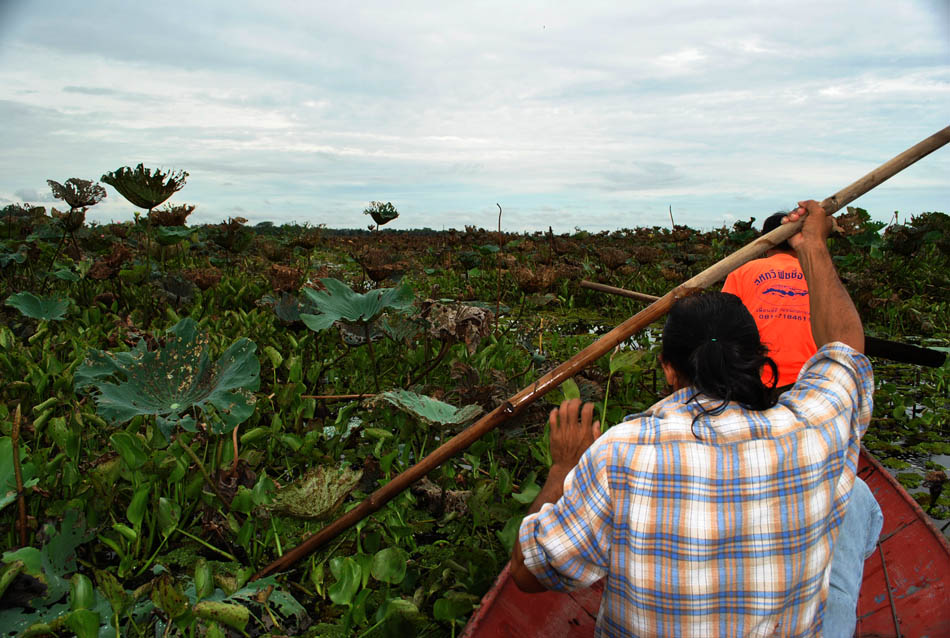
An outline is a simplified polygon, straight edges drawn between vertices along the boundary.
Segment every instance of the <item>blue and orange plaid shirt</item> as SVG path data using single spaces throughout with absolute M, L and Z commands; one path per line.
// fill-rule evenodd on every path
M 825 345 L 807 362 L 794 386 L 770 409 L 753 412 L 732 402 L 719 414 L 701 414 L 722 402 L 702 397 L 689 401 L 696 390 L 684 388 L 611 429 L 596 441 L 566 478 L 562 499 L 525 518 L 519 530 L 525 564 L 546 588 L 562 591 L 580 588 L 606 577 L 596 636 L 708 638 L 712 636 L 819 637 L 829 583 L 831 554 L 853 485 L 861 440 L 872 413 L 873 377 L 868 359 L 842 343 Z

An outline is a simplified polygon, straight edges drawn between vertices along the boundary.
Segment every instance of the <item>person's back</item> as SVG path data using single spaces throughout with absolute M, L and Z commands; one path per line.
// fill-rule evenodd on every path
M 870 364 L 863 355 L 863 331 L 856 312 L 835 274 L 815 221 L 799 252 L 813 288 L 812 309 L 815 340 L 824 344 L 802 372 L 801 382 L 777 399 L 759 376 L 764 364 L 772 368 L 751 316 L 735 296 L 713 293 L 677 301 L 664 329 L 661 364 L 674 393 L 645 412 L 597 437 L 590 404 L 578 416 L 579 400 L 563 404 L 550 415 L 552 468 L 522 527 L 512 557 L 512 576 L 524 591 L 573 589 L 607 576 L 597 627 L 598 636 L 822 636 L 834 544 L 847 513 L 862 435 L 870 419 L 873 387 Z
M 818 350 L 811 331 L 808 287 L 796 254 L 786 242 L 768 252 L 765 258 L 753 260 L 739 267 L 727 276 L 722 292 L 734 294 L 740 298 L 753 316 L 762 340 L 779 369 L 778 388 L 793 384 L 803 364 Z M 777 213 L 767 218 L 763 226 L 763 234 L 777 227 L 783 214 Z M 770 371 L 763 371 L 763 381 L 769 386 L 772 381 Z

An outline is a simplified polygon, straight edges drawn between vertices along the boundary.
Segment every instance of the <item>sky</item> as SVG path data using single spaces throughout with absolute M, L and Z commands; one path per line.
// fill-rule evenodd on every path
M 373 201 L 391 201 L 401 215 L 386 228 L 496 228 L 501 205 L 503 231 L 609 230 L 676 223 L 707 229 L 788 209 L 801 199 L 824 199 L 950 123 L 950 0 L 863 0 L 492 2 L 197 2 L 55 1 L 0 0 L 0 202 L 56 206 L 45 180 L 98 179 L 103 173 L 134 165 L 189 172 L 187 183 L 170 201 L 197 205 L 189 223 L 217 223 L 229 217 L 361 229 L 373 221 L 361 212 Z M 950 145 L 925 158 L 854 202 L 882 221 L 938 210 L 950 213 Z M 108 197 L 86 215 L 91 221 L 131 220 L 135 208 L 107 185 Z

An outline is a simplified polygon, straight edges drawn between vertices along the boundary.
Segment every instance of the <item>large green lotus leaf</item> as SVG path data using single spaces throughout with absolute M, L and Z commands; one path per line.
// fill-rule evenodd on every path
M 154 231 L 156 240 L 160 245 L 167 246 L 175 245 L 188 238 L 194 233 L 194 230 L 185 226 L 158 226 Z
M 338 320 L 353 322 L 370 322 L 387 308 L 403 312 L 411 306 L 413 299 L 412 289 L 405 283 L 396 288 L 378 289 L 364 294 L 356 293 L 341 281 L 331 278 L 320 279 L 326 290 L 320 291 L 307 287 L 302 290 L 321 314 L 312 314 L 302 313 L 301 318 L 310 329 L 318 332 L 325 330 Z
M 311 519 L 323 518 L 332 513 L 342 501 L 357 486 L 363 471 L 346 468 L 334 468 L 319 466 L 313 468 L 297 481 L 277 491 L 272 503 L 262 506 L 265 510 L 282 515 Z
M 400 389 L 379 393 L 372 401 L 373 405 L 378 405 L 384 401 L 392 404 L 404 411 L 413 414 L 429 424 L 452 425 L 463 424 L 482 414 L 483 410 L 480 406 L 473 404 L 458 408 L 430 397 Z
M 13 459 L 13 445 L 11 437 L 0 437 L 0 510 L 16 500 L 17 491 Z M 21 472 L 24 488 L 30 488 L 38 484 L 38 478 L 35 478 L 35 465 L 31 462 L 21 463 Z M 22 460 L 24 454 L 22 450 L 20 455 Z
M 215 418 L 209 418 L 209 424 L 215 433 L 229 432 L 253 413 L 254 407 L 250 393 L 258 389 L 260 364 L 255 355 L 256 343 L 244 338 L 235 341 L 215 363 L 210 358 L 207 335 L 200 333 L 194 320 L 186 317 L 168 331 L 165 346 L 159 350 L 147 351 L 141 340 L 132 351 L 115 353 L 92 350 L 74 374 L 74 386 L 77 390 L 92 387 L 99 391 L 95 398 L 99 415 L 115 424 L 125 422 L 138 415 L 157 415 L 156 422 L 167 438 L 178 424 L 190 430 L 194 427 L 193 418 L 183 414 L 194 406 L 209 413 L 208 405 L 213 406 Z
M 14 294 L 7 298 L 5 304 L 15 308 L 25 316 L 40 320 L 54 320 L 59 321 L 63 320 L 70 303 L 69 299 L 61 299 L 45 296 L 37 296 L 25 291 Z
M 101 177 L 101 181 L 112 186 L 126 199 L 135 206 L 149 210 L 158 206 L 184 187 L 188 173 L 183 171 L 174 172 L 170 171 L 164 172 L 158 169 L 147 169 L 141 163 L 134 169 L 127 167 L 122 167 Z

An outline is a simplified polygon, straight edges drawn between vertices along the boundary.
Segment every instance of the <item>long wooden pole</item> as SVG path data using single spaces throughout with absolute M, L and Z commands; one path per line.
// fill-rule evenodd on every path
M 941 367 L 946 359 L 947 353 L 931 349 L 877 338 L 870 335 L 865 335 L 865 355 L 883 358 L 898 362 L 933 367 Z M 625 289 L 589 281 L 581 280 L 580 287 L 643 301 L 657 301 L 659 297 Z
M 666 314 L 676 300 L 718 282 L 734 269 L 786 240 L 800 229 L 801 221 L 781 226 L 754 241 L 675 288 L 643 310 L 622 323 L 574 356 L 521 391 L 371 494 L 359 505 L 325 527 L 320 531 L 255 574 L 252 580 L 288 569 L 317 549 L 367 516 L 382 508 L 386 503 L 431 471 L 459 453 L 503 422 L 595 361 L 634 334 Z M 915 145 L 822 202 L 825 212 L 831 214 L 923 157 L 950 142 L 950 125 L 944 129 Z

